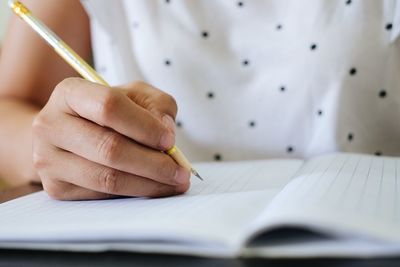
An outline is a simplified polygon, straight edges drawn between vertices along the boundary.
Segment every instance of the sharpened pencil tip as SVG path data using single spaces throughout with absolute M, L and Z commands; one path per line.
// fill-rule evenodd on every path
M 202 181 L 204 181 L 204 180 L 195 169 L 192 168 L 191 171 L 193 175 L 194 175 Z

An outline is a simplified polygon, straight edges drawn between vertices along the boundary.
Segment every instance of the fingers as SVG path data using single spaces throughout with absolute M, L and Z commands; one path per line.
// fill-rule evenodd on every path
M 58 85 L 54 94 L 60 94 L 64 96 L 57 96 L 62 102 L 57 105 L 62 105 L 64 112 L 82 117 L 94 122 L 99 125 L 108 127 L 138 142 L 156 149 L 162 150 L 166 150 L 172 147 L 175 143 L 175 135 L 165 125 L 148 110 L 134 102 L 125 94 L 122 91 L 110 88 L 75 78 L 71 78 L 65 80 Z
M 47 158 L 47 168 L 42 169 L 41 174 L 44 187 L 51 197 L 58 199 L 85 199 L 108 198 L 116 195 L 123 196 L 150 197 L 161 197 L 180 194 L 188 190 L 189 184 L 184 185 L 174 186 L 159 183 L 149 179 L 115 170 L 98 164 L 85 159 L 68 152 L 60 150 L 53 150 L 51 159 Z M 82 188 L 82 190 L 71 185 L 71 184 Z M 75 168 L 79 166 L 82 168 Z
M 40 138 L 45 140 L 55 146 L 73 153 L 87 159 L 108 167 L 125 172 L 148 178 L 161 183 L 173 185 L 183 184 L 187 184 L 191 174 L 188 171 L 176 164 L 172 158 L 165 154 L 141 145 L 112 130 L 97 125 L 89 121 L 65 114 L 56 118 L 64 123 L 57 124 L 47 121 L 36 120 L 34 127 L 35 131 Z
M 135 83 L 122 89 L 118 88 L 113 89 L 75 78 L 65 80 L 57 86 L 47 104 L 37 116 L 33 122 L 34 163 L 46 190 L 53 198 L 67 200 L 108 198 L 116 196 L 136 196 L 155 197 L 179 194 L 185 192 L 189 186 L 189 172 L 176 164 L 170 157 L 159 151 L 171 148 L 175 142 L 175 119 L 177 108 L 174 99 L 161 91 L 143 83 Z
M 176 130 L 175 119 L 177 112 L 177 105 L 175 99 L 171 96 L 160 90 L 150 85 L 143 82 L 135 82 L 122 87 L 129 98 L 139 105 L 150 111 L 153 115 L 160 119 L 167 128 L 175 135 Z
M 161 119 L 165 114 L 174 120 L 176 116 L 177 112 L 177 105 L 175 99 L 171 96 L 160 90 L 146 83 L 142 82 L 135 82 L 122 87 L 126 92 L 129 98 L 139 105 L 150 111 Z
M 99 192 L 84 188 L 65 182 L 52 179 L 43 178 L 42 180 L 43 188 L 51 198 L 59 200 L 85 200 L 106 199 L 113 198 L 117 197 L 117 196 Z

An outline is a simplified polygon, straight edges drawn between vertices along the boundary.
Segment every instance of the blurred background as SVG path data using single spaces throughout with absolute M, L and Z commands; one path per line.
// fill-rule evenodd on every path
M 0 0 L 0 45 L 3 39 L 6 26 L 10 14 L 10 10 L 7 6 L 7 0 Z

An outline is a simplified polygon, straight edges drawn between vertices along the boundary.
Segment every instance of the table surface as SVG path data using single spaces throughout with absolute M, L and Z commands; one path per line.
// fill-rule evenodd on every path
M 176 267 L 183 266 L 200 266 L 205 267 L 210 266 L 227 266 L 231 267 L 252 266 L 281 266 L 279 267 L 294 266 L 298 267 L 305 266 L 309 267 L 318 266 L 322 266 L 326 267 L 335 266 L 347 266 L 355 267 L 364 266 L 373 267 L 378 266 L 391 267 L 400 266 L 400 257 L 396 258 L 358 259 L 331 259 L 327 258 L 311 259 L 293 259 L 289 260 L 285 259 L 220 259 L 180 256 L 152 254 L 116 252 L 94 253 L 60 252 L 17 250 L 10 250 L 0 249 L 0 266 L 69 266 L 73 265 L 74 267 L 94 265 L 99 266 L 149 266 L 154 267 L 161 266 L 165 267 L 172 266 Z M 33 184 L 0 191 L 0 203 L 8 201 L 24 195 L 42 190 L 42 186 Z

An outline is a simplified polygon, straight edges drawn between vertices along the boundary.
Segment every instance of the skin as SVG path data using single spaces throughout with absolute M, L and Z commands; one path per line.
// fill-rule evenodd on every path
M 158 197 L 180 194 L 188 190 L 190 184 L 188 171 L 180 167 L 168 156 L 160 151 L 172 147 L 175 142 L 175 125 L 174 121 L 177 111 L 177 106 L 173 97 L 150 85 L 139 81 L 117 88 L 110 88 L 83 80 L 50 48 L 23 22 L 13 15 L 5 40 L 0 60 L 0 175 L 9 184 L 16 185 L 34 181 L 40 182 L 51 197 L 62 200 L 98 199 L 119 196 L 135 196 Z M 27 0 L 23 2 L 42 20 L 86 60 L 90 62 L 91 54 L 89 18 L 78 0 Z

